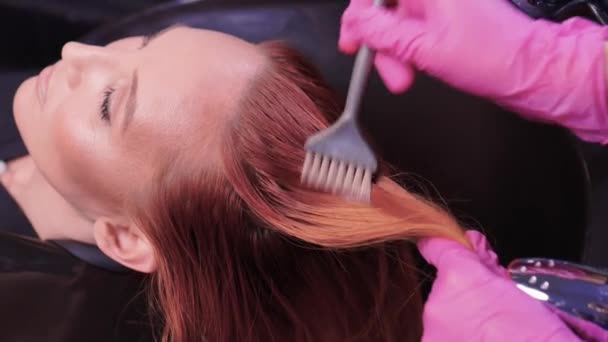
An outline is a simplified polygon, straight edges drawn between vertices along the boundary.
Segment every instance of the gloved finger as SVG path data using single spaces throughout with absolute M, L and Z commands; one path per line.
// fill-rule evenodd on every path
M 416 62 L 417 53 L 424 52 L 427 34 L 424 22 L 418 19 L 404 17 L 386 9 L 371 7 L 355 11 L 345 11 L 342 21 L 339 44 L 340 50 L 347 53 L 355 52 L 362 43 L 375 50 L 394 56 L 402 61 Z
M 465 246 L 461 243 L 450 239 L 442 238 L 426 238 L 424 239 L 420 239 L 417 243 L 418 250 L 426 261 L 430 264 L 436 267 L 439 270 L 437 271 L 451 269 L 455 264 L 463 268 L 468 265 L 471 265 L 471 261 L 479 265 L 483 265 L 476 253 Z
M 395 13 L 400 15 L 404 17 L 406 16 L 414 18 L 423 18 L 425 15 L 425 7 L 430 0 L 422 0 L 424 1 L 416 0 L 399 0 L 396 8 L 394 9 Z
M 465 232 L 466 239 L 468 239 L 472 246 L 474 250 L 480 258 L 485 260 L 491 263 L 497 263 L 497 256 L 490 246 L 485 236 L 481 232 L 474 230 L 469 230 Z
M 461 243 L 456 241 L 443 238 L 432 238 L 422 239 L 418 241 L 417 246 L 420 252 L 427 262 L 433 265 L 439 270 L 448 270 L 454 267 L 472 270 L 481 267 L 501 277 L 508 277 L 507 271 L 498 264 L 496 255 L 492 250 L 485 237 L 482 233 L 473 230 L 469 230 L 464 234 L 472 248 L 467 247 Z
M 360 42 L 360 37 L 357 36 L 354 25 L 358 25 L 358 20 L 364 10 L 372 7 L 372 0 L 352 0 L 347 8 L 344 12 L 341 18 L 341 23 L 339 39 L 339 46 L 342 51 L 346 53 L 354 53 L 359 48 Z M 414 11 L 412 3 L 416 1 L 399 1 L 398 7 L 388 10 L 394 15 L 400 18 L 404 18 L 408 16 L 410 12 Z
M 348 6 L 344 12 L 341 18 L 341 23 L 339 39 L 338 43 L 340 50 L 346 53 L 354 53 L 358 49 L 360 44 L 356 37 L 352 36 L 352 31 L 349 23 L 353 23 L 351 19 L 357 16 L 357 15 L 362 9 L 373 6 L 373 0 L 351 0 Z
M 358 9 L 353 8 L 352 4 L 348 7 L 342 15 L 338 44 L 340 50 L 345 53 L 353 53 L 357 51 L 360 45 L 360 38 L 357 33 L 355 25 L 356 25 L 356 20 Z
M 478 255 L 480 260 L 484 263 L 487 268 L 491 270 L 496 274 L 502 276 L 508 277 L 508 273 L 498 262 L 498 258 L 496 254 L 491 247 L 486 238 L 481 232 L 474 230 L 469 230 L 464 233 L 467 239 L 471 244 L 475 253 Z
M 379 53 L 376 58 L 375 63 L 377 69 L 387 88 L 394 93 L 400 93 L 408 89 L 411 85 L 413 81 L 415 73 L 412 67 L 394 57 L 384 53 Z M 343 25 L 341 26 L 339 44 L 340 49 L 344 52 L 349 53 L 353 53 L 360 48 L 360 42 L 351 25 L 356 25 L 356 20 L 357 14 L 363 8 L 370 7 L 371 0 L 353 0 L 344 14 L 342 18 Z M 408 13 L 407 1 L 401 1 L 396 9 L 392 10 L 397 14 L 404 16 Z
M 414 80 L 415 72 L 413 68 L 408 64 L 400 61 L 389 55 L 382 53 L 376 54 L 375 65 L 380 76 L 389 90 L 394 93 L 400 93 L 405 91 L 410 87 Z

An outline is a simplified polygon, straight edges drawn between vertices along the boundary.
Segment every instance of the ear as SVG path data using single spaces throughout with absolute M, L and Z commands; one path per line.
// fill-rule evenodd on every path
M 126 224 L 122 224 L 105 217 L 95 221 L 94 226 L 94 237 L 98 247 L 109 257 L 121 264 L 136 271 L 147 273 L 155 272 L 158 266 L 153 247 L 140 229 L 135 225 L 130 223 Z

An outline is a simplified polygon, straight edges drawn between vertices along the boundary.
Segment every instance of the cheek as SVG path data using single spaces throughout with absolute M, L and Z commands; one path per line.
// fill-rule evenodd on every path
M 20 132 L 29 152 L 38 167 L 52 185 L 71 203 L 83 211 L 93 213 L 102 213 L 102 208 L 106 201 L 115 201 L 115 194 L 109 189 L 117 189 L 116 178 L 107 175 L 115 173 L 112 167 L 120 164 L 110 158 L 113 156 L 110 129 L 100 120 L 95 111 L 95 99 L 88 98 L 83 94 L 74 95 L 57 103 L 51 103 L 48 110 L 42 111 L 36 96 L 34 82 L 28 80 L 21 85 L 14 99 L 14 116 Z
M 49 119 L 49 140 L 51 146 L 55 149 L 54 153 L 59 153 L 60 159 L 64 159 L 67 162 L 73 162 L 82 159 L 91 154 L 94 146 L 96 132 L 90 121 L 87 117 L 88 115 L 82 112 L 78 105 L 74 103 L 65 103 L 54 112 Z
M 34 157 L 41 170 L 47 177 L 51 183 L 68 201 L 77 206 L 83 211 L 93 214 L 100 214 L 104 213 L 103 204 L 112 197 L 112 193 L 107 190 L 115 186 L 108 181 L 112 180 L 106 176 L 109 167 L 112 163 L 110 150 L 109 135 L 105 133 L 106 127 L 100 127 L 103 123 L 95 124 L 88 113 L 78 112 L 79 106 L 75 103 L 66 103 L 51 114 L 48 127 L 48 143 L 45 147 L 44 154 L 40 153 Z
M 30 155 L 32 156 L 38 167 L 43 173 L 56 178 L 59 163 L 56 145 L 54 140 L 51 135 L 52 129 L 49 124 L 50 123 L 43 112 L 39 104 L 35 89 L 35 79 L 30 79 L 21 84 L 15 95 L 13 106 L 13 110 L 16 124 Z

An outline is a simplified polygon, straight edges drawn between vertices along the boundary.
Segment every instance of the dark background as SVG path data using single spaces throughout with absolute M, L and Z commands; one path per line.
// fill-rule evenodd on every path
M 0 70 L 19 68 L 35 68 L 47 65 L 58 59 L 61 46 L 68 41 L 77 39 L 94 28 L 130 14 L 167 1 L 162 0 L 28 0 L 0 0 L 0 41 L 2 45 L 0 56 Z
M 0 0 L 0 111 L 10 111 L 10 105 L 14 88 L 25 76 L 37 73 L 41 68 L 57 60 L 62 45 L 67 41 L 76 40 L 93 29 L 107 23 L 111 23 L 127 15 L 145 10 L 150 7 L 168 2 L 164 0 L 116 0 L 104 1 L 82 0 Z M 586 160 L 591 181 L 591 189 L 587 223 L 586 244 L 583 257 L 584 262 L 594 265 L 608 267 L 608 179 L 608 151 L 604 147 L 587 144 L 581 142 L 580 146 Z

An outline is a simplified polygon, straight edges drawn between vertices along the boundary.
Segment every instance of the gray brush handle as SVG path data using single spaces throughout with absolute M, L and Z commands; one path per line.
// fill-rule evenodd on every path
M 360 107 L 362 99 L 373 63 L 375 53 L 366 46 L 362 46 L 359 50 L 357 54 L 349 87 L 343 116 L 347 119 L 351 119 L 357 116 L 360 111 Z
M 359 50 L 356 57 L 348 91 L 344 112 L 341 119 L 351 119 L 359 115 L 361 102 L 373 63 L 375 54 L 369 47 L 362 45 Z M 374 6 L 382 6 L 385 1 L 383 0 L 374 0 Z

